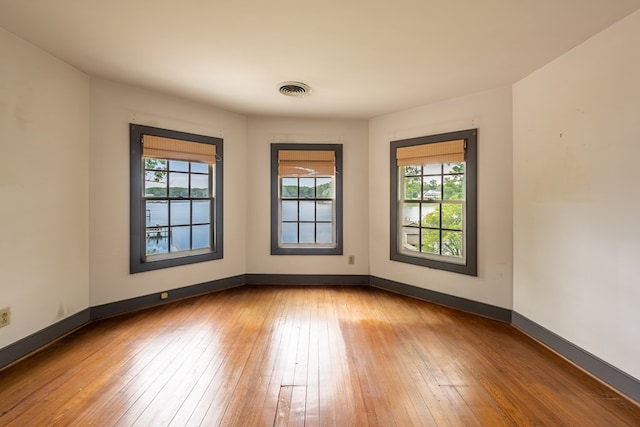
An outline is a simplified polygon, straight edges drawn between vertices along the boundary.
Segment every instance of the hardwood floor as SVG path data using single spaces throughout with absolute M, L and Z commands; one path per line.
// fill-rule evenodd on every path
M 81 426 L 303 426 L 530 426 L 640 426 L 640 408 L 577 369 L 510 326 L 380 290 L 360 287 L 264 287 L 233 289 L 93 323 L 28 358 L 0 372 L 0 426 L 76 425 Z

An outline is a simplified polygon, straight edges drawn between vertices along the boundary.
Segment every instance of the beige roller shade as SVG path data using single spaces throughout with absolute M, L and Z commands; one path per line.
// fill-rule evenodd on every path
M 396 153 L 397 163 L 398 166 L 418 165 L 463 162 L 464 158 L 465 140 L 453 140 L 451 141 L 411 146 L 398 148 Z
M 149 135 L 143 135 L 143 157 L 155 158 L 173 160 L 181 160 L 201 162 L 203 163 L 214 164 L 216 159 L 216 146 L 212 144 L 199 143 Z
M 314 151 L 308 150 L 278 150 L 278 172 L 279 176 L 333 176 L 335 173 L 335 152 L 332 150 Z

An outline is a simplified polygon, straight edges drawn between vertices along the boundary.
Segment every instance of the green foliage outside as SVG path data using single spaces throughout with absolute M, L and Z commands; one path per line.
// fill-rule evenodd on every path
M 154 182 L 161 182 L 165 179 L 166 175 L 167 165 L 167 160 L 148 158 L 144 158 L 145 168 L 145 181 L 150 179 Z
M 422 229 L 422 243 L 421 250 L 422 252 L 460 257 L 462 256 L 462 231 L 454 231 L 442 230 L 442 239 L 440 239 L 440 230 L 426 229 Z M 462 212 L 461 205 L 457 204 L 442 204 L 440 209 L 428 214 L 424 218 L 425 222 L 439 221 L 437 217 L 441 210 L 442 216 L 443 228 L 452 228 L 462 230 Z
M 440 175 L 430 176 L 422 176 L 421 166 L 405 166 L 405 175 L 405 199 L 412 200 L 430 200 L 442 198 L 444 200 L 462 200 L 464 195 L 463 191 L 464 167 L 463 163 L 453 164 L 449 169 L 445 164 L 445 173 Z M 443 179 L 445 185 L 440 185 Z

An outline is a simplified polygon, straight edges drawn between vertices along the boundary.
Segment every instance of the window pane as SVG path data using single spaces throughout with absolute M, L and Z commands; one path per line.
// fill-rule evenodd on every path
M 332 223 L 317 223 L 316 227 L 317 237 L 316 239 L 317 243 L 322 243 L 326 244 L 328 243 L 332 243 L 333 239 L 332 238 Z
M 317 201 L 316 204 L 316 209 L 317 221 L 332 221 L 333 213 L 333 201 Z
M 429 164 L 423 166 L 423 174 L 426 175 L 437 175 L 441 174 L 442 166 L 442 164 Z
M 299 198 L 315 198 L 315 178 L 299 178 L 300 185 L 299 192 Z
M 449 200 L 464 200 L 464 180 L 463 175 L 448 175 L 444 177 L 444 199 Z
M 402 227 L 402 240 L 401 244 L 403 249 L 407 250 L 418 251 L 419 245 L 419 235 L 420 231 L 419 228 L 409 227 Z
M 434 254 L 439 254 L 440 240 L 440 234 L 439 230 L 423 229 L 421 230 L 422 236 L 421 248 L 423 252 Z
M 298 201 L 282 201 L 282 210 L 281 215 L 282 221 L 298 221 Z
M 315 223 L 300 223 L 299 226 L 300 233 L 299 238 L 300 243 L 315 243 Z
M 444 177 L 444 198 L 447 200 L 464 200 L 464 177 L 461 175 L 448 175 Z
M 315 221 L 315 202 L 311 201 L 299 201 L 300 211 L 300 221 Z
M 442 236 L 442 254 L 452 256 L 458 257 L 462 257 L 462 232 L 452 231 L 443 231 Z
M 168 253 L 168 227 L 150 227 L 146 229 L 146 255 L 150 255 Z
M 440 228 L 440 205 L 436 203 L 422 203 L 422 227 Z
M 316 178 L 316 198 L 332 198 L 333 194 L 332 178 Z
M 442 204 L 442 228 L 458 230 L 462 230 L 463 220 L 463 204 Z
M 298 226 L 297 228 L 298 223 L 282 223 L 282 243 L 298 243 Z
M 449 163 L 442 166 L 444 167 L 443 172 L 445 174 L 460 173 L 464 173 L 464 163 Z
M 179 227 L 171 227 L 171 252 L 189 250 L 191 245 L 190 230 L 191 227 L 187 226 L 183 226 Z
M 192 224 L 203 224 L 210 223 L 210 208 L 211 202 L 207 200 L 205 201 L 192 201 Z
M 419 177 L 406 177 L 404 183 L 405 181 L 404 188 L 404 199 L 414 199 L 419 200 L 421 195 L 421 185 L 422 179 Z
M 281 192 L 282 194 L 282 198 L 298 198 L 298 178 L 282 178 L 282 188 Z
M 191 197 L 205 198 L 209 196 L 209 175 L 191 174 Z
M 170 201 L 171 225 L 185 225 L 190 224 L 190 201 Z
M 402 211 L 402 225 L 418 225 L 420 222 L 420 203 L 404 203 Z
M 404 169 L 404 175 L 407 176 L 419 176 L 421 175 L 422 167 L 420 166 L 405 166 Z
M 191 165 L 191 172 L 208 174 L 209 172 L 209 165 L 206 163 L 192 162 Z
M 145 197 L 166 197 L 167 189 L 167 173 L 160 171 L 145 171 L 145 180 L 144 184 L 145 188 Z
M 147 169 L 153 170 L 166 171 L 167 169 L 167 160 L 151 158 L 144 158 L 144 168 Z
M 436 200 L 441 198 L 442 184 L 441 180 L 441 176 L 431 176 L 423 178 L 423 200 Z
M 146 201 L 146 226 L 164 226 L 168 225 L 168 201 Z
M 210 248 L 210 225 L 199 225 L 197 226 L 193 226 L 192 230 L 193 234 L 193 242 L 192 249 L 197 249 Z
M 189 175 L 185 173 L 177 173 L 173 172 L 169 174 L 169 197 L 189 197 L 188 189 L 189 185 L 188 178 Z
M 171 160 L 169 162 L 169 170 L 171 171 L 175 171 L 188 172 L 189 170 L 189 162 L 187 161 Z

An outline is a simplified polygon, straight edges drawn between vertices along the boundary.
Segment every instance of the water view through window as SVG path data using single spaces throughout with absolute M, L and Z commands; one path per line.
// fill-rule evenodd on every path
M 333 217 L 334 213 L 333 188 L 333 178 L 329 177 L 294 178 L 288 177 L 282 178 L 281 197 L 281 244 L 332 244 L 334 240 L 333 233 Z
M 211 244 L 211 206 L 212 206 L 209 165 L 205 163 L 145 158 L 145 179 L 146 255 L 154 255 L 210 248 Z

